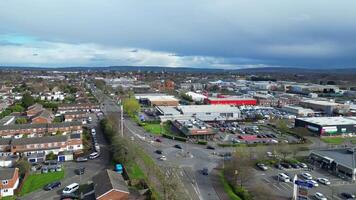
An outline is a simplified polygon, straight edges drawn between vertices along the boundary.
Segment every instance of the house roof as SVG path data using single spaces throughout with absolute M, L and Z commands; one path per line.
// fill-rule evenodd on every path
M 80 126 L 82 125 L 81 122 L 75 121 L 73 122 L 64 122 L 60 123 L 44 124 L 18 124 L 14 125 L 0 126 L 0 130 L 17 130 L 26 129 L 43 128 L 54 128 L 63 127 L 76 126 Z
M 29 106 L 27 110 L 29 111 L 30 110 L 39 110 L 43 109 L 43 106 L 41 104 L 37 103 L 33 104 L 35 105 Z
M 11 138 L 0 138 L 0 145 L 9 145 L 11 141 Z
M 75 111 L 73 112 L 67 112 L 63 115 L 79 115 L 79 114 L 83 115 L 87 113 L 88 112 L 82 111 Z
M 342 165 L 351 169 L 356 167 L 356 162 L 354 166 L 353 161 L 354 159 L 352 158 L 353 154 L 346 149 L 336 149 L 334 150 L 316 150 L 312 152 L 323 157 L 325 157 L 331 159 L 338 164 Z
M 12 178 L 13 177 L 16 170 L 16 168 L 0 168 L 0 172 L 1 176 L 0 179 L 3 180 L 8 180 Z
M 124 180 L 121 174 L 119 174 L 116 172 L 107 169 L 107 170 L 101 172 L 95 176 L 93 178 L 95 193 L 97 198 L 103 195 L 113 189 L 116 190 L 121 191 L 125 193 L 129 193 L 129 191 L 125 181 Z
M 52 112 L 49 111 L 45 109 L 46 110 L 43 110 L 31 118 L 33 119 L 39 117 L 41 117 L 51 120 L 54 118 L 54 114 L 53 116 Z
M 67 141 L 67 136 L 47 136 L 45 137 L 41 137 L 25 138 L 13 139 L 11 143 L 13 145 L 17 145 L 34 144 L 50 143 L 55 142 L 63 142 Z

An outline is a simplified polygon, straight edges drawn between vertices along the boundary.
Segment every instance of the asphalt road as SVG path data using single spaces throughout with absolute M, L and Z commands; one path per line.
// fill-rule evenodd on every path
M 189 194 L 191 199 L 208 200 L 219 200 L 219 198 L 213 187 L 209 177 L 202 174 L 201 171 L 204 168 L 208 168 L 210 172 L 218 163 L 221 158 L 213 154 L 213 151 L 199 145 L 179 142 L 164 138 L 160 138 L 163 142 L 155 142 L 155 138 L 134 122 L 129 119 L 124 120 L 125 133 L 131 138 L 133 137 L 135 142 L 141 146 L 155 161 L 161 168 L 172 174 L 182 182 L 185 188 L 185 192 Z M 96 90 L 93 87 L 94 93 L 101 101 L 103 114 L 116 113 L 120 113 L 120 109 L 118 105 L 100 91 Z M 158 149 L 162 150 L 167 159 L 165 162 L 158 159 L 159 155 L 154 152 Z M 182 150 L 172 147 L 176 144 L 180 144 L 183 148 Z M 227 151 L 222 149 L 218 149 L 215 151 Z

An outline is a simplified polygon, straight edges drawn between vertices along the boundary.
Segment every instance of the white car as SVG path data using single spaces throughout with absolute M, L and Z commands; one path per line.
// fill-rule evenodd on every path
M 89 155 L 89 159 L 94 159 L 99 157 L 101 155 L 97 152 L 94 152 Z
M 317 181 L 313 180 L 307 180 L 306 182 L 310 183 L 314 186 L 312 187 L 318 187 L 319 185 Z
M 165 161 L 167 160 L 166 156 L 162 156 L 158 158 L 160 159 L 158 160 Z
M 325 185 L 329 185 L 332 183 L 326 178 L 318 178 L 317 181 Z
M 321 193 L 318 192 L 314 194 L 314 197 L 318 200 L 327 200 L 327 198 Z
M 284 182 L 290 182 L 290 177 L 284 173 L 279 173 L 278 176 L 278 180 Z
M 314 178 L 310 175 L 312 174 L 306 173 L 302 173 L 301 175 L 304 179 L 311 180 Z
M 304 169 L 309 167 L 304 163 L 299 163 L 299 166 Z
M 79 188 L 79 184 L 77 183 L 73 183 L 67 186 L 63 189 L 63 194 L 69 194 L 74 192 L 78 190 Z

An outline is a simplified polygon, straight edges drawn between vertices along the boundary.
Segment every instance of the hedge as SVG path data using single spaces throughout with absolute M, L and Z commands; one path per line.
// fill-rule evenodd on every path
M 186 138 L 178 136 L 170 135 L 166 134 L 162 134 L 162 136 L 166 138 L 175 140 L 180 141 L 186 142 L 188 140 Z

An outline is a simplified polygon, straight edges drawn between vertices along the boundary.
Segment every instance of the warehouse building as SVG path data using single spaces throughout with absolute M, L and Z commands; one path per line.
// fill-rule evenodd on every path
M 210 97 L 206 99 L 205 98 L 205 103 L 213 105 L 220 105 L 218 104 L 225 105 L 244 106 L 249 105 L 249 106 L 253 106 L 257 104 L 257 100 L 252 98 L 247 98 L 237 97 L 231 96 L 233 97 L 221 97 L 223 98 Z
M 314 166 L 319 167 L 332 172 L 339 176 L 341 176 L 349 179 L 355 181 L 356 179 L 356 165 L 355 160 L 354 149 L 335 149 L 331 150 L 316 150 L 312 152 L 309 156 L 309 159 Z
M 311 109 L 305 108 L 298 106 L 293 106 L 289 105 L 291 106 L 285 106 L 281 108 L 281 110 L 290 114 L 300 117 L 313 116 L 315 112 Z
M 198 102 L 203 102 L 207 97 L 204 95 L 198 93 L 192 92 L 188 92 L 184 94 L 186 94 L 186 95 L 191 97 L 193 101 Z
M 335 113 L 338 114 L 344 114 L 350 111 L 350 105 L 346 104 L 334 103 L 336 102 L 318 100 L 306 99 L 307 100 L 302 100 L 300 103 L 300 105 L 304 107 L 313 109 L 314 110 L 323 112 L 326 114 L 327 114 L 331 115 Z
M 143 94 L 135 95 L 135 98 L 142 104 L 150 106 L 178 106 L 180 101 L 173 96 L 160 93 L 153 93 L 151 94 Z
M 198 119 L 190 118 L 192 119 L 186 120 L 176 120 L 172 121 L 173 126 L 188 138 L 203 139 L 212 139 L 215 133 L 211 126 Z
M 316 133 L 321 136 L 354 136 L 356 132 L 356 117 L 312 117 L 310 118 L 299 118 L 295 119 L 295 127 L 304 127 L 311 131 Z

